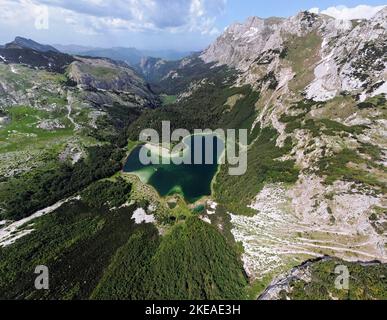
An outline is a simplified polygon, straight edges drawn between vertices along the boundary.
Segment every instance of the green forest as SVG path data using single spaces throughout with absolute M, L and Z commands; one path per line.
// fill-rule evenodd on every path
M 232 299 L 243 298 L 247 281 L 238 255 L 233 246 L 214 228 L 194 216 L 176 224 L 168 235 L 161 237 L 156 227 L 151 224 L 136 225 L 130 218 L 137 205 L 113 210 L 105 206 L 99 207 L 91 207 L 82 201 L 74 200 L 54 212 L 35 221 L 34 226 L 35 231 L 19 240 L 14 245 L 0 249 L 0 299 L 135 299 Z M 50 290 L 34 290 L 34 267 L 41 264 L 46 265 L 50 273 Z M 115 186 L 104 183 L 88 188 L 85 193 L 106 187 L 108 194 L 124 183 L 118 179 Z

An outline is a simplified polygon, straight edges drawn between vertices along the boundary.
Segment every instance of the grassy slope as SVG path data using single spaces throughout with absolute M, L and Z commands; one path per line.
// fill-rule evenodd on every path
M 176 102 L 177 98 L 177 96 L 175 95 L 168 95 L 164 94 L 162 95 L 161 96 L 162 103 L 165 107 L 167 105 L 174 104 Z
M 71 136 L 73 135 L 73 126 L 69 122 L 62 112 L 58 111 L 58 117 L 55 117 L 55 113 L 53 113 L 36 109 L 26 106 L 16 106 L 8 109 L 6 113 L 10 118 L 10 123 L 0 129 L 0 153 L 14 151 L 18 151 L 36 144 L 45 144 L 53 140 Z M 49 119 L 51 118 L 58 119 L 66 127 L 54 130 L 45 130 L 37 127 L 39 120 L 44 119 Z
M 107 81 L 112 80 L 119 75 L 120 71 L 118 70 L 103 66 L 93 66 L 85 63 L 80 65 L 80 69 L 83 73 L 88 74 L 94 77 L 94 78 L 103 80 Z
M 248 150 L 247 171 L 243 176 L 230 176 L 228 172 L 228 165 L 223 166 L 216 178 L 216 183 L 214 187 L 216 197 L 219 202 L 227 206 L 228 209 L 235 213 L 248 213 L 251 211 L 246 208 L 263 187 L 265 183 L 278 182 L 284 182 L 291 183 L 296 181 L 298 176 L 298 172 L 294 165 L 294 161 L 281 161 L 275 160 L 290 151 L 292 145 L 291 140 L 287 140 L 285 146 L 281 148 L 276 147 L 276 140 L 278 135 L 275 129 L 265 128 L 259 132 L 258 138 Z

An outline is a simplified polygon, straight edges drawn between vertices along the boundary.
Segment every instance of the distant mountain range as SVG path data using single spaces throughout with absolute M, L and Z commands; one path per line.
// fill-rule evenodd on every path
M 191 55 L 194 52 L 170 50 L 141 50 L 134 48 L 119 47 L 105 48 L 75 45 L 65 45 L 57 44 L 51 45 L 41 44 L 29 39 L 18 36 L 13 41 L 4 45 L 0 45 L 0 48 L 15 49 L 31 49 L 40 52 L 54 52 L 58 53 L 60 52 L 72 55 L 78 55 L 94 57 L 111 58 L 109 59 L 123 61 L 132 66 L 136 66 L 141 63 L 142 59 L 150 57 L 162 59 L 168 61 L 176 61 Z
M 181 59 L 192 54 L 192 52 L 179 51 L 173 50 L 141 50 L 134 48 L 119 47 L 105 48 L 99 48 L 75 45 L 64 45 L 56 44 L 53 46 L 62 52 L 75 55 L 83 55 L 95 57 L 104 57 L 109 58 L 115 60 L 120 60 L 125 62 L 133 66 L 137 65 L 141 62 L 142 58 L 149 57 L 159 58 L 170 61 L 180 60 Z
M 149 61 L 159 61 L 168 62 L 174 64 L 185 57 L 191 56 L 194 53 L 186 52 L 180 52 L 172 50 L 152 51 L 141 51 L 135 48 L 125 48 L 121 47 L 109 48 L 96 48 L 74 45 L 57 45 L 53 46 L 39 43 L 29 39 L 17 36 L 12 42 L 0 46 L 0 54 L 4 61 L 11 63 L 22 63 L 33 67 L 44 68 L 51 71 L 62 72 L 65 67 L 74 60 L 74 57 L 81 56 L 91 58 L 104 58 L 116 61 L 120 61 L 133 68 L 140 73 L 144 73 L 143 65 L 149 64 Z M 39 54 L 44 52 L 44 55 Z

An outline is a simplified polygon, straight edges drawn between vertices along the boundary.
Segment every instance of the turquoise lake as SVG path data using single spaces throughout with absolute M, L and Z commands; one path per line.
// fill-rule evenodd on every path
M 196 157 L 201 159 L 201 164 L 183 164 L 178 165 L 171 162 L 170 164 L 155 164 L 143 165 L 140 161 L 140 151 L 143 146 L 139 146 L 134 149 L 129 156 L 123 169 L 124 172 L 137 175 L 143 183 L 147 183 L 155 188 L 162 197 L 175 194 L 179 194 L 183 195 L 186 201 L 192 203 L 198 200 L 202 197 L 211 195 L 211 184 L 219 165 L 219 161 L 224 148 L 224 142 L 214 135 L 196 135 L 187 137 L 183 140 L 186 145 L 184 152 L 184 157 L 189 157 L 192 163 L 196 153 Z M 210 149 L 205 147 L 205 140 L 210 141 Z M 206 164 L 205 158 L 207 157 L 207 162 L 211 164 Z M 193 148 L 193 145 L 200 146 Z

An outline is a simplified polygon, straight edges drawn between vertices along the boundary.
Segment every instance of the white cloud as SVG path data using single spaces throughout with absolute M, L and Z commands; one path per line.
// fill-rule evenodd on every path
M 190 8 L 190 13 L 195 16 L 198 17 L 203 16 L 204 14 L 203 2 L 200 0 L 192 0 Z
M 110 31 L 126 29 L 132 31 L 162 31 L 183 32 L 188 30 L 208 34 L 213 33 L 217 16 L 222 13 L 225 8 L 227 0 L 108 0 L 104 1 L 100 0 L 31 0 L 37 5 L 41 4 L 49 6 L 52 12 L 59 12 L 66 16 L 70 15 L 73 24 L 78 23 L 80 27 L 87 28 L 94 28 L 95 32 L 103 31 L 105 27 Z M 27 0 L 16 0 L 20 4 Z M 10 0 L 0 0 L 7 2 Z
M 324 10 L 320 10 L 319 8 L 313 8 L 309 10 L 310 12 L 317 13 L 325 14 L 333 17 L 337 19 L 349 20 L 362 19 L 369 19 L 375 15 L 378 12 L 383 9 L 387 5 L 378 6 L 360 5 L 355 7 L 349 8 L 345 6 L 341 5 L 341 6 L 330 7 Z
M 8 0 L 0 0 L 0 19 L 3 23 L 5 22 L 10 25 L 14 25 L 27 23 L 33 21 L 38 8 L 39 7 L 29 0 L 12 1 Z
M 16 35 L 26 37 L 42 43 L 60 43 L 67 44 L 72 43 L 95 46 L 135 46 L 141 48 L 151 49 L 170 48 L 178 50 L 201 50 L 219 33 L 218 20 L 226 8 L 226 0 L 0 0 L 0 35 L 1 43 L 11 42 Z M 37 28 L 38 12 L 48 12 L 48 28 Z M 41 10 L 45 7 L 49 10 Z M 186 33 L 192 33 L 188 37 Z
M 308 11 L 312 13 L 319 14 L 320 13 L 320 9 L 316 7 L 309 9 Z

